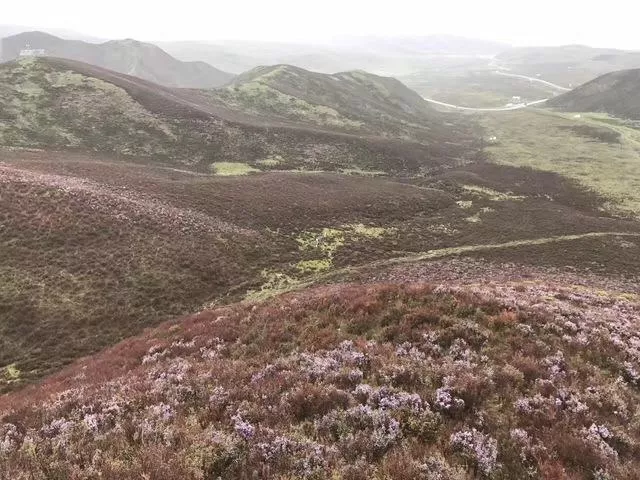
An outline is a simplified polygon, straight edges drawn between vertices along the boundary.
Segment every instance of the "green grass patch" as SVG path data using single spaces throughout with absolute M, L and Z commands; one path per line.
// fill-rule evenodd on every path
M 286 291 L 295 287 L 298 283 L 298 281 L 286 273 L 266 269 L 261 272 L 261 276 L 264 282 L 258 290 L 251 290 L 246 293 L 245 298 L 247 300 L 254 301 L 261 300 Z
M 253 173 L 260 172 L 260 170 L 256 169 L 245 163 L 225 162 L 216 162 L 211 165 L 212 172 L 216 175 L 223 176 L 236 176 L 247 175 Z
M 10 383 L 19 381 L 21 377 L 21 371 L 17 368 L 15 364 L 11 364 L 11 365 L 6 366 L 3 373 L 6 381 Z
M 279 155 L 275 155 L 261 160 L 256 161 L 256 164 L 261 166 L 268 167 L 274 167 L 279 165 L 283 163 L 284 161 L 283 157 Z
M 295 238 L 298 243 L 301 250 L 317 250 L 326 255 L 331 256 L 348 241 L 356 241 L 360 238 L 379 238 L 386 234 L 390 234 L 395 233 L 396 229 L 392 228 L 369 226 L 362 224 L 349 224 L 338 228 L 324 228 L 320 232 L 314 231 L 309 231 L 303 232 Z
M 353 224 L 348 226 L 352 234 L 359 236 L 370 238 L 379 238 L 385 234 L 394 232 L 396 230 L 391 228 L 379 227 L 367 226 L 363 224 Z
M 332 266 L 332 260 L 328 258 L 312 260 L 307 260 L 301 261 L 296 264 L 296 268 L 300 273 L 304 275 L 309 274 L 313 274 L 323 272 L 329 270 Z
M 498 143 L 486 147 L 490 160 L 496 163 L 520 167 L 525 167 L 557 173 L 573 180 L 608 199 L 607 211 L 640 216 L 640 130 L 618 124 L 601 115 L 584 114 L 580 116 L 533 109 L 528 109 L 504 114 L 484 115 L 484 124 L 490 135 L 498 137 Z M 620 134 L 620 143 L 599 142 L 580 134 L 573 128 L 585 125 L 607 126 Z

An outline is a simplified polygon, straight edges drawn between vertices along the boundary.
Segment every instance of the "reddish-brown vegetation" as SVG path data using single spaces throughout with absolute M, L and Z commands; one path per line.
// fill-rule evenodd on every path
M 388 285 L 339 285 L 287 295 L 262 304 L 240 304 L 200 313 L 178 322 L 169 323 L 76 364 L 42 383 L 0 399 L 1 469 L 10 478 L 128 478 L 142 475 L 160 479 L 187 478 L 407 478 L 635 478 L 640 450 L 637 423 L 640 378 L 638 344 L 639 304 L 615 294 L 570 286 L 521 284 L 481 287 L 435 287 L 424 284 Z M 605 367 L 584 354 L 594 347 L 605 348 L 611 361 Z M 334 338 L 320 347 L 310 347 L 319 331 L 333 330 Z M 493 321 L 507 311 L 518 314 L 499 326 Z M 407 318 L 429 318 L 418 326 Z

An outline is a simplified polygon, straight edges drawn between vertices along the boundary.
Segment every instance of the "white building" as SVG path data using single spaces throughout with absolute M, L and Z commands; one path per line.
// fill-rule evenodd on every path
M 32 49 L 30 45 L 26 45 L 25 48 L 20 51 L 19 56 L 22 57 L 27 57 L 44 56 L 45 54 L 45 50 L 43 49 Z

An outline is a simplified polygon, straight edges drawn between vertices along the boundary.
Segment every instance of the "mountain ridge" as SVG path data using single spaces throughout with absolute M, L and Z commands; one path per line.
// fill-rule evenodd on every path
M 196 88 L 213 88 L 224 84 L 232 79 L 233 75 L 222 71 L 204 62 L 183 62 L 173 57 L 156 45 L 131 39 L 119 40 L 111 40 L 98 44 L 75 40 L 67 40 L 42 32 L 35 31 L 22 33 L 2 39 L 2 60 L 6 61 L 18 58 L 22 49 L 27 45 L 33 49 L 44 49 L 46 55 L 80 61 L 122 73 L 129 74 L 160 84 L 171 87 Z

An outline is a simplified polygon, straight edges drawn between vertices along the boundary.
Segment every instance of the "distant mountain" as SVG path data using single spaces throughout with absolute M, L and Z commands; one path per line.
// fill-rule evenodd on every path
M 326 73 L 360 69 L 379 74 L 390 75 L 408 74 L 425 68 L 430 65 L 433 56 L 463 56 L 494 55 L 509 48 L 506 44 L 442 35 L 433 36 L 393 37 L 339 37 L 326 44 L 313 44 L 239 41 L 201 42 L 157 42 L 157 44 L 171 54 L 182 60 L 203 60 L 234 73 L 241 73 L 260 65 L 287 64 L 314 71 Z
M 14 60 L 27 45 L 34 49 L 44 49 L 47 56 L 66 58 L 92 64 L 118 72 L 131 75 L 163 85 L 171 87 L 200 88 L 209 88 L 223 85 L 232 79 L 233 75 L 219 70 L 204 62 L 183 62 L 174 58 L 155 45 L 128 39 L 95 44 L 76 40 L 67 40 L 42 32 L 27 32 L 2 39 L 2 61 Z
M 519 73 L 531 76 L 540 76 L 545 80 L 573 87 L 591 80 L 603 74 L 623 69 L 640 68 L 640 52 L 601 48 L 594 48 L 582 45 L 567 45 L 554 47 L 531 47 L 513 48 L 500 54 L 495 58 L 498 64 L 509 69 L 514 73 Z
M 549 101 L 547 105 L 569 111 L 584 112 L 602 112 L 618 117 L 636 120 L 640 120 L 640 68 L 615 72 L 604 75 L 573 90 Z
M 75 40 L 80 40 L 92 43 L 98 43 L 103 42 L 106 40 L 101 38 L 66 29 L 58 28 L 45 28 L 47 27 L 38 28 L 33 26 L 17 25 L 10 25 L 4 24 L 0 26 L 0 39 L 13 35 L 27 32 L 40 31 L 66 39 Z

